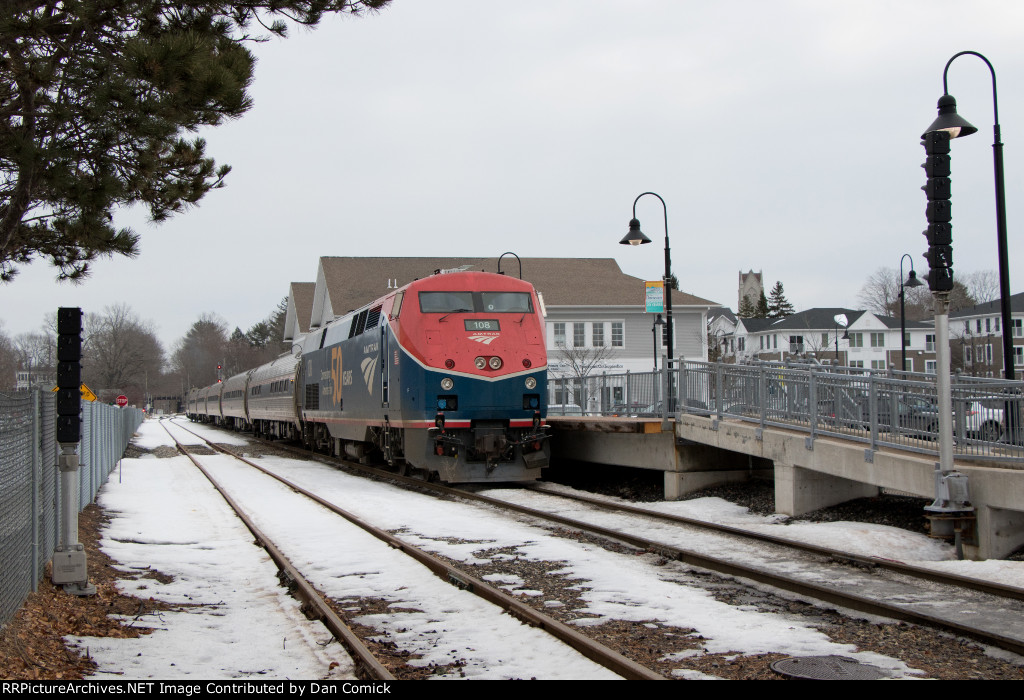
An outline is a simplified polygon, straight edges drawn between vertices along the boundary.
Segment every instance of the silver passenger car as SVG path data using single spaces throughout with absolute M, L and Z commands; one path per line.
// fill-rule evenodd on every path
M 248 418 L 256 435 L 295 439 L 301 432 L 295 393 L 296 385 L 295 378 L 300 357 L 289 354 L 285 354 L 266 364 L 251 371 L 248 381 L 247 398 Z

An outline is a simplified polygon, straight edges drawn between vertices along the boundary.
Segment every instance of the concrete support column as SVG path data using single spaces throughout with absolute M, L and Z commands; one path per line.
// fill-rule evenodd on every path
M 857 498 L 878 496 L 879 491 L 878 487 L 780 462 L 775 460 L 775 509 L 777 513 L 795 516 Z
M 769 479 L 773 476 L 770 470 L 760 467 L 765 460 L 755 460 L 749 456 L 730 452 L 710 446 L 697 444 L 676 445 L 676 470 L 666 470 L 664 477 L 664 500 L 678 500 L 687 495 L 703 489 L 728 483 L 743 482 L 756 477 Z
M 965 556 L 970 559 L 983 559 L 1002 558 L 1013 552 L 1024 543 L 1024 512 L 988 506 L 982 506 L 976 509 L 977 521 L 976 525 L 978 546 L 964 545 Z

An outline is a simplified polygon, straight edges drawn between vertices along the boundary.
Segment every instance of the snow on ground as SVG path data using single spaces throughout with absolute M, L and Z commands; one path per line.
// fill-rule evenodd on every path
M 76 638 L 71 641 L 99 664 L 95 678 L 158 679 L 353 679 L 351 659 L 339 644 L 323 645 L 332 638 L 326 629 L 307 620 L 292 597 L 276 581 L 277 568 L 194 466 L 185 457 L 161 458 L 122 459 L 121 473 L 114 472 L 102 491 L 98 502 L 112 518 L 103 535 L 102 549 L 126 570 L 141 573 L 151 570 L 173 577 L 170 583 L 140 577 L 121 586 L 127 594 L 197 607 L 142 616 L 134 625 L 152 628 L 154 632 L 136 639 Z M 160 445 L 156 431 L 164 432 L 153 420 L 141 426 L 139 444 Z
M 194 467 L 183 458 L 123 459 L 121 478 L 115 472 L 101 493 L 100 504 L 114 516 L 102 542 L 105 551 L 127 568 L 151 567 L 176 579 L 167 585 L 146 578 L 126 585 L 128 592 L 175 602 L 203 603 L 201 607 L 148 620 L 155 633 L 135 640 L 77 639 L 100 665 L 99 675 L 123 673 L 122 678 L 162 678 L 191 675 L 214 678 L 326 678 L 349 672 L 349 662 L 337 645 L 318 646 L 328 633 L 307 622 L 277 584 L 273 565 Z M 696 630 L 707 652 L 758 653 L 771 651 L 797 655 L 844 654 L 907 676 L 915 673 L 901 662 L 834 643 L 801 620 L 721 603 L 689 581 L 681 568 L 653 566 L 653 557 L 616 554 L 597 547 L 557 538 L 517 517 L 497 515 L 493 509 L 468 504 L 445 502 L 340 472 L 322 464 L 268 456 L 256 461 L 412 543 L 461 562 L 478 562 L 497 555 L 487 550 L 515 547 L 516 556 L 552 563 L 552 571 L 575 579 L 595 625 L 606 619 L 649 621 Z M 240 501 L 319 589 L 334 598 L 376 597 L 387 601 L 392 612 L 362 619 L 425 664 L 460 662 L 465 676 L 489 678 L 606 678 L 611 675 L 536 630 L 489 611 L 486 603 L 437 579 L 410 560 L 262 476 L 222 455 L 201 459 L 216 476 L 230 482 Z M 880 556 L 974 569 L 977 562 L 951 562 L 948 546 L 905 531 L 853 523 L 779 525 L 718 499 L 655 504 L 659 510 L 796 536 L 840 548 L 852 541 Z M 148 449 L 173 443 L 157 420 L 145 421 L 134 443 Z M 503 578 L 492 583 L 528 596 L 522 581 Z M 1021 563 L 1001 562 L 991 568 L 1013 570 L 1020 581 Z M 216 430 L 215 441 L 245 444 L 244 440 Z M 523 500 L 535 495 L 505 490 Z M 417 581 L 406 588 L 396 581 Z

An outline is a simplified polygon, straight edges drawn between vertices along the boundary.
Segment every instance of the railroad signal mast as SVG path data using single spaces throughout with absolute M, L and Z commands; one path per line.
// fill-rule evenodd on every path
M 57 418 L 56 435 L 60 450 L 58 460 L 61 482 L 61 543 L 53 554 L 51 579 L 54 585 L 61 585 L 66 592 L 76 595 L 93 595 L 97 588 L 88 581 L 86 552 L 78 537 L 79 454 L 78 449 L 81 438 L 81 384 L 82 309 L 76 308 L 58 308 L 57 369 Z

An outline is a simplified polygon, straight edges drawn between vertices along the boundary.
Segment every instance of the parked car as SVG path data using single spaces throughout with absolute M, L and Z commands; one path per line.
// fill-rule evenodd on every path
M 659 402 L 646 406 L 638 415 L 649 417 L 661 417 L 663 409 L 663 402 Z M 689 409 L 696 409 L 702 411 L 708 411 L 707 405 L 702 401 L 694 399 L 682 399 L 683 405 Z
M 583 416 L 583 410 L 579 405 L 573 404 L 549 404 L 547 407 L 547 416 L 559 416 L 563 415 L 572 416 Z
M 969 402 L 966 405 L 964 428 L 967 436 L 989 442 L 998 442 L 1003 438 L 1004 415 L 1004 401 L 996 399 L 987 399 Z
M 938 408 L 929 397 L 903 395 L 896 398 L 897 420 L 891 416 L 892 402 L 883 396 L 879 399 L 877 405 L 877 422 L 880 430 L 888 431 L 895 428 L 921 436 L 935 436 L 938 431 Z M 870 429 L 870 405 L 868 396 L 861 396 L 856 400 L 860 410 L 861 428 Z
M 606 413 L 609 416 L 617 416 L 636 417 L 640 415 L 648 409 L 649 404 L 637 402 L 633 402 L 629 404 L 616 404 L 610 407 Z

